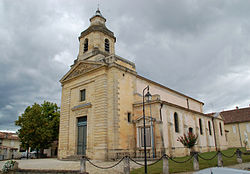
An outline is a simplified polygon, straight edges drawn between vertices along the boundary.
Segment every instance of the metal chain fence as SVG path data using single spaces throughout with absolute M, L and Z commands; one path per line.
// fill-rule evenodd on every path
M 102 169 L 110 169 L 115 167 L 121 163 L 125 158 L 127 158 L 136 164 L 141 166 L 145 166 L 144 164 L 138 162 L 129 156 L 125 156 L 123 157 L 115 164 L 111 166 L 103 167 L 105 166 L 99 166 L 90 161 L 90 159 L 86 157 L 82 157 L 84 158 L 92 165 L 97 168 Z M 157 163 L 163 159 L 164 157 L 167 158 L 172 161 L 176 163 L 180 163 L 179 164 L 188 162 L 189 161 L 193 158 L 195 154 L 193 154 L 187 159 L 183 161 L 178 161 L 173 158 L 168 156 L 168 155 L 165 154 L 161 156 L 162 157 L 158 159 L 152 163 L 148 164 L 147 166 L 151 166 Z M 204 160 L 212 160 L 217 156 L 218 156 L 219 153 L 221 153 L 221 155 L 227 158 L 233 158 L 237 153 L 237 152 L 238 151 L 239 151 L 242 152 L 239 149 L 230 156 L 226 155 L 219 151 L 213 156 L 210 158 L 205 158 L 198 153 L 197 152 L 198 158 L 200 158 Z M 250 155 L 250 153 L 243 153 L 241 154 Z
M 198 157 L 199 157 L 204 160 L 212 160 L 218 155 L 218 151 L 213 157 L 209 158 L 206 158 L 202 157 L 198 152 Z
M 110 169 L 118 165 L 122 162 L 125 157 L 121 158 L 117 163 L 111 166 L 106 167 L 98 166 L 89 160 L 89 158 L 85 157 L 88 162 L 95 167 L 101 169 Z
M 162 159 L 164 156 L 164 154 L 161 158 L 156 161 L 152 163 L 148 164 L 148 166 L 151 166 L 157 163 L 162 160 Z
M 221 152 L 219 153 L 223 154 L 221 155 L 227 158 L 231 158 L 235 156 L 236 154 L 236 152 L 233 153 L 233 155 L 229 156 L 226 155 Z
M 168 158 L 172 161 L 176 163 L 185 163 L 191 160 L 194 156 L 194 154 L 192 154 L 187 160 L 183 161 L 177 161 L 167 155 Z

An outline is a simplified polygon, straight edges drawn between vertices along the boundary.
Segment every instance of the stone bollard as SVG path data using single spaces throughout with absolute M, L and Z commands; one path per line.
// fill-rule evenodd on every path
M 124 174 L 130 174 L 130 166 L 129 157 L 127 156 L 126 155 L 123 161 L 124 161 Z
M 164 154 L 163 159 L 163 174 L 169 174 L 169 160 L 166 154 Z
M 237 162 L 240 164 L 242 163 L 242 153 L 238 148 L 236 151 Z
M 223 165 L 222 154 L 219 150 L 218 152 L 218 164 L 217 162 L 218 167 L 222 167 Z
M 198 156 L 198 152 L 194 152 L 194 154 L 193 158 L 194 156 L 193 161 L 193 169 L 196 171 L 200 170 L 199 169 L 199 165 Z
M 81 174 L 85 174 L 86 172 L 86 158 L 87 157 L 83 156 L 80 161 L 80 172 Z

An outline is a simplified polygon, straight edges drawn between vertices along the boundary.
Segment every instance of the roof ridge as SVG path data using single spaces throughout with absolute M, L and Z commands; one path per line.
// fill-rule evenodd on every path
M 250 111 L 250 107 L 245 107 L 245 108 L 231 109 L 232 110 L 221 111 L 221 113 L 225 112 L 229 112 L 243 110 L 248 110 L 249 109 Z

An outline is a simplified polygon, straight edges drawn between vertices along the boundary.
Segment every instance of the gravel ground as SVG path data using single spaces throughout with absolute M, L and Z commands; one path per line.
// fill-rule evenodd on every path
M 80 162 L 78 161 L 62 161 L 55 159 L 30 159 L 28 160 L 17 160 L 19 164 L 19 168 L 26 169 L 54 169 L 54 170 L 58 169 L 65 170 L 79 170 L 80 168 Z M 123 162 L 122 162 L 117 166 L 111 169 L 104 170 L 98 169 L 91 165 L 87 162 L 87 171 L 91 174 L 122 174 L 123 172 Z M 250 163 L 242 163 L 244 164 L 239 164 L 231 166 L 226 166 L 230 168 L 243 169 L 247 170 L 246 169 L 250 168 Z M 92 162 L 97 165 L 100 166 L 110 166 L 115 164 L 117 162 L 106 162 L 94 160 Z M 132 162 L 130 162 L 131 168 L 132 169 L 140 167 L 140 166 Z M 6 161 L 0 161 L 0 169 L 2 169 L 2 167 Z M 185 172 L 185 173 L 186 174 L 191 174 L 194 172 Z M 184 173 L 179 173 L 180 174 L 184 174 Z

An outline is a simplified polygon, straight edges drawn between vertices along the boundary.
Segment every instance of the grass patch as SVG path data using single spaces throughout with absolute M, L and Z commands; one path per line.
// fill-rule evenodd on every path
M 176 163 L 171 160 L 169 160 L 169 163 L 170 173 L 175 173 L 182 172 L 193 171 L 193 159 L 191 159 L 191 160 L 185 163 Z M 214 159 L 210 160 L 204 160 L 200 158 L 199 159 L 199 165 L 200 169 L 201 169 L 218 166 L 217 165 L 217 155 Z M 148 173 L 153 174 L 161 174 L 162 172 L 162 161 L 159 162 L 151 166 L 148 166 Z M 238 164 L 236 158 L 236 154 L 235 156 L 231 158 L 227 158 L 223 156 L 223 166 Z M 212 158 L 217 152 L 206 152 L 204 153 L 200 153 L 200 157 L 201 156 L 206 159 Z M 232 148 L 228 149 L 221 152 L 227 156 L 231 156 L 235 151 L 236 153 L 236 148 Z M 140 168 L 139 168 L 132 171 L 131 174 L 144 174 L 144 167 Z M 250 155 L 242 155 L 242 158 L 243 162 L 250 162 Z M 184 161 L 191 157 L 187 156 L 184 156 L 186 157 L 179 157 L 173 158 L 177 161 Z M 244 152 L 246 150 L 243 148 L 240 150 Z

